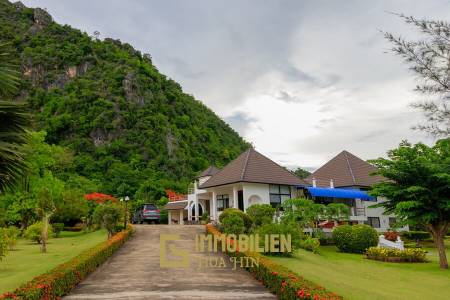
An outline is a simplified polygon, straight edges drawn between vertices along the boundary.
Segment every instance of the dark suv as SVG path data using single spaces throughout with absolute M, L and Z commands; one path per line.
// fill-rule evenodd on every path
M 144 205 L 138 208 L 135 212 L 133 216 L 133 223 L 137 223 L 141 224 L 145 222 L 149 223 L 152 222 L 159 223 L 160 219 L 160 211 L 155 204 L 145 204 Z

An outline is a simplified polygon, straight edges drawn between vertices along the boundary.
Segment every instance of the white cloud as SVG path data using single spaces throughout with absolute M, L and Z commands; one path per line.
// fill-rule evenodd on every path
M 407 106 L 418 97 L 413 93 L 414 79 L 400 59 L 386 52 L 389 48 L 379 29 L 413 37 L 417 34 L 389 11 L 437 19 L 450 19 L 449 2 L 443 0 L 421 1 L 332 1 L 222 1 L 152 1 L 138 0 L 125 2 L 117 0 L 97 1 L 25 0 L 26 5 L 46 7 L 59 23 L 67 23 L 90 33 L 98 29 L 104 37 L 119 38 L 152 55 L 154 63 L 164 73 L 181 83 L 185 91 L 192 94 L 214 110 L 262 152 L 280 163 L 291 166 L 317 167 L 344 149 L 366 159 L 383 155 L 387 149 L 394 147 L 403 139 L 431 141 L 423 134 L 412 131 L 410 127 L 420 121 L 421 114 Z

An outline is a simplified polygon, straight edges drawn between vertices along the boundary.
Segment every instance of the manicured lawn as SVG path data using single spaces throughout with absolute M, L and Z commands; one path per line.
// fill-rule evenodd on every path
M 30 280 L 34 277 L 47 271 L 62 263 L 66 262 L 77 255 L 84 250 L 94 246 L 99 243 L 107 239 L 107 235 L 104 229 L 90 233 L 70 232 L 62 232 L 61 237 L 50 239 L 48 246 L 48 252 L 44 254 L 40 252 L 40 246 L 27 240 L 20 239 L 15 251 L 9 251 L 7 255 L 0 263 L 0 293 L 10 291 L 22 284 Z
M 321 254 L 315 254 L 302 250 L 292 258 L 271 258 L 310 280 L 342 296 L 346 299 L 422 299 L 450 299 L 450 270 L 439 270 L 437 252 L 432 248 L 428 248 L 428 259 L 432 262 L 415 264 L 411 263 L 400 264 L 379 262 L 365 259 L 363 255 L 340 253 L 334 246 L 321 247 Z M 447 248 L 447 257 L 450 258 L 450 242 Z

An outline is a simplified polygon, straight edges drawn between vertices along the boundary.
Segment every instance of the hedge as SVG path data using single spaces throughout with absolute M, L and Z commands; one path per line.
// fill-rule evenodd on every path
M 38 276 L 18 288 L 14 291 L 5 293 L 0 296 L 0 300 L 20 299 L 27 300 L 39 300 L 43 299 L 48 300 L 58 299 L 68 293 L 89 274 L 93 272 L 127 241 L 133 232 L 133 227 L 129 226 L 127 229 L 116 234 L 110 239 L 84 251 L 80 254 L 69 261 L 56 267 L 48 272 Z
M 388 262 L 426 262 L 426 251 L 422 249 L 418 248 L 408 248 L 403 250 L 395 249 L 380 248 L 376 247 L 372 247 L 366 250 L 366 254 L 367 258 L 377 260 Z
M 260 253 L 252 252 L 248 252 L 242 253 L 237 251 L 226 253 L 230 256 L 244 257 L 250 257 L 255 259 L 260 262 L 257 266 L 256 264 L 245 269 L 255 276 L 256 279 L 266 286 L 269 290 L 277 295 L 279 299 L 300 299 L 323 300 L 335 300 L 342 299 L 342 297 L 330 292 L 319 286 L 307 280 L 283 266 L 272 261 Z M 212 225 L 208 224 L 206 227 L 207 233 L 219 236 L 223 234 Z M 227 240 L 226 243 L 232 243 L 235 241 Z

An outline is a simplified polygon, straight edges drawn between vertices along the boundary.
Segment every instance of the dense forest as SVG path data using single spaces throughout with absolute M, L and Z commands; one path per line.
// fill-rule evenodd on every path
M 10 97 L 16 101 L 26 101 L 30 114 L 30 130 L 38 132 L 34 135 L 40 148 L 55 149 L 71 162 L 53 174 L 66 183 L 76 181 L 86 193 L 93 189 L 118 196 L 128 195 L 145 200 L 158 200 L 165 187 L 183 191 L 195 174 L 213 163 L 221 167 L 249 146 L 234 130 L 203 104 L 192 96 L 183 92 L 179 84 L 159 72 L 153 64 L 150 54 L 142 54 L 127 43 L 107 38 L 102 40 L 65 25 L 56 24 L 45 10 L 28 8 L 19 2 L 11 3 L 5 0 L 0 0 L 0 44 L 7 46 L 9 55 L 14 58 L 22 77 L 16 93 Z M 68 161 L 58 156 L 57 161 Z

